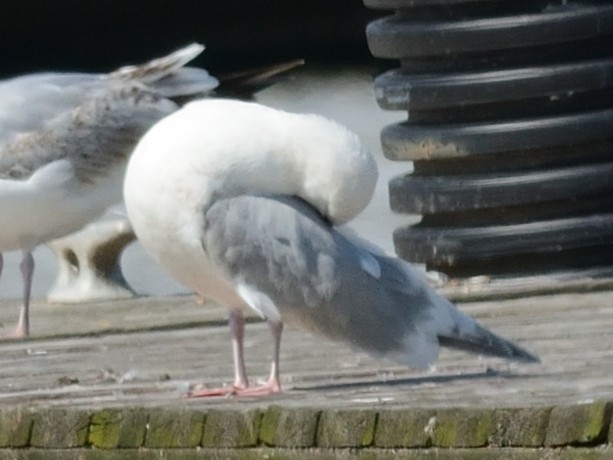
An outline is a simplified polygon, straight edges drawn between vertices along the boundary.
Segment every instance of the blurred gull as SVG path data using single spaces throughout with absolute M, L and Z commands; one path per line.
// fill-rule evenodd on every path
M 23 301 L 17 326 L 9 336 L 24 337 L 29 335 L 29 304 L 34 262 L 31 251 L 39 244 L 74 232 L 101 216 L 109 206 L 121 200 L 122 183 L 129 154 L 140 137 L 155 122 L 178 109 L 178 105 L 170 99 L 205 93 L 217 86 L 217 80 L 201 69 L 182 67 L 203 51 L 203 45 L 192 44 L 169 55 L 142 65 L 125 67 L 106 75 L 75 73 L 46 73 L 27 75 L 0 82 L 0 275 L 3 267 L 2 252 L 21 249 L 24 255 L 20 266 L 23 276 Z
M 157 123 L 140 141 L 128 165 L 124 193 L 127 210 L 136 234 L 145 249 L 180 281 L 199 294 L 229 308 L 236 378 L 232 387 L 194 391 L 195 397 L 229 394 L 248 396 L 264 395 L 281 391 L 279 376 L 279 347 L 284 322 L 416 368 L 425 368 L 437 357 L 440 345 L 522 361 L 537 361 L 536 357 L 516 345 L 489 332 L 434 291 L 425 280 L 404 261 L 386 256 L 372 245 L 339 231 L 336 226 L 352 219 L 369 203 L 377 178 L 376 164 L 370 154 L 362 147 L 356 135 L 332 121 L 316 115 L 291 114 L 252 103 L 224 100 L 205 100 L 188 103 L 184 108 Z M 251 387 L 247 378 L 243 354 L 244 321 L 242 311 L 252 309 L 268 320 L 274 344 L 271 374 L 266 385 Z

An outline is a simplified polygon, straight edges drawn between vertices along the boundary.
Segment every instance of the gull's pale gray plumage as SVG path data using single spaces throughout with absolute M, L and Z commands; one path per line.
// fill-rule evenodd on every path
M 423 279 L 401 260 L 375 254 L 337 231 L 304 201 L 291 197 L 242 195 L 218 200 L 205 210 L 202 242 L 204 250 L 214 263 L 224 270 L 253 308 L 266 317 L 277 316 L 285 322 L 352 345 L 377 356 L 384 356 L 418 368 L 423 368 L 432 362 L 438 353 L 438 343 L 469 351 L 524 361 L 535 361 L 535 356 L 484 329 L 431 289 Z M 369 257 L 381 268 L 377 273 L 369 269 Z
M 2 252 L 20 249 L 25 253 L 21 267 L 24 280 L 24 302 L 15 336 L 29 335 L 28 310 L 31 281 L 34 265 L 31 251 L 37 245 L 76 231 L 101 216 L 108 207 L 121 201 L 121 189 L 128 158 L 138 140 L 152 124 L 180 108 L 171 98 L 177 96 L 186 97 L 207 92 L 218 84 L 205 70 L 182 67 L 205 49 L 202 45 L 192 44 L 166 56 L 138 66 L 123 67 L 112 73 L 102 75 L 78 73 L 45 73 L 22 76 L 0 82 L 0 275 L 2 270 Z
M 92 182 L 108 169 L 125 162 L 136 142 L 153 123 L 178 109 L 177 105 L 168 98 L 203 93 L 214 88 L 218 82 L 202 69 L 180 68 L 202 51 L 201 45 L 191 45 L 175 53 L 140 66 L 125 67 L 111 74 L 47 73 L 28 75 L 0 82 L 0 178 L 27 179 L 37 170 L 53 161 L 67 159 L 73 164 L 77 177 L 85 182 Z
M 367 351 L 420 369 L 429 365 L 437 356 L 441 345 L 518 360 L 533 361 L 535 356 L 486 330 L 437 293 L 405 261 L 385 256 L 372 245 L 343 234 L 336 228 L 357 215 L 369 203 L 377 177 L 376 163 L 354 133 L 334 122 L 318 116 L 293 114 L 253 104 L 219 100 L 195 101 L 156 124 L 139 143 L 130 160 L 124 186 L 126 208 L 141 245 L 176 278 L 192 290 L 229 308 L 236 378 L 232 387 L 196 392 L 201 396 L 226 394 L 259 395 L 280 392 L 279 353 L 283 323 L 292 324 Z M 244 310 L 252 308 L 268 320 L 273 339 L 273 360 L 269 381 L 264 386 L 252 388 L 247 377 L 244 355 Z
M 164 116 L 170 114 L 178 108 L 172 101 L 162 98 L 157 94 L 135 82 L 130 83 L 110 84 L 98 95 L 92 97 L 90 90 L 96 94 L 99 90 L 93 85 L 85 84 L 81 85 L 83 99 L 76 105 L 65 111 L 56 113 L 36 126 L 25 126 L 23 131 L 14 131 L 5 134 L 0 159 L 0 178 L 27 179 L 36 171 L 55 161 L 65 159 L 73 166 L 75 176 L 81 183 L 92 183 L 105 176 L 107 171 L 119 167 L 124 163 L 135 144 L 148 127 Z M 42 99 L 42 105 L 54 103 L 52 97 L 50 103 Z M 121 199 L 118 193 L 117 200 Z

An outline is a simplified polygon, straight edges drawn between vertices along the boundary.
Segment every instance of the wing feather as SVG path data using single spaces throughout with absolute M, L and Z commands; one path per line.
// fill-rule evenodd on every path
M 309 205 L 296 198 L 257 196 L 240 196 L 219 200 L 206 210 L 203 247 L 214 263 L 223 269 L 236 286 L 247 286 L 262 293 L 275 305 L 283 321 L 326 336 L 332 339 L 344 341 L 375 354 L 391 354 L 403 346 L 404 337 L 421 319 L 427 317 L 427 310 L 421 282 L 412 284 L 403 271 L 398 269 L 396 260 L 375 255 L 354 244 L 338 232 Z M 261 313 L 270 307 L 262 304 L 255 309 Z M 258 297 L 252 293 L 247 304 Z M 378 280 L 373 271 L 386 281 Z

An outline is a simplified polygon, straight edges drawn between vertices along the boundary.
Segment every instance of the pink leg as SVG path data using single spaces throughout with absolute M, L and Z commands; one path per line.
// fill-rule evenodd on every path
M 196 390 L 189 394 L 190 397 L 231 396 L 239 396 L 252 397 L 265 396 L 282 392 L 279 376 L 280 346 L 283 327 L 283 323 L 279 321 L 268 321 L 268 323 L 273 340 L 273 359 L 270 376 L 266 384 L 255 387 L 250 387 L 247 379 L 244 360 L 244 351 L 243 347 L 244 337 L 244 318 L 239 310 L 232 312 L 230 316 L 230 328 L 232 335 L 234 357 L 235 377 L 235 384 L 231 387 L 226 387 L 210 389 Z
M 273 338 L 273 361 L 271 367 L 271 372 L 268 380 L 266 384 L 256 387 L 249 387 L 241 390 L 239 389 L 234 393 L 238 396 L 264 396 L 282 392 L 279 375 L 280 346 L 283 327 L 283 323 L 279 321 L 273 321 L 269 320 L 268 323 L 272 338 Z
M 243 314 L 240 310 L 233 310 L 230 314 L 229 322 L 232 338 L 233 354 L 235 381 L 233 386 L 237 389 L 243 389 L 249 387 L 249 383 L 246 370 L 244 355 L 244 342 L 245 322 Z
M 271 373 L 269 379 L 269 383 L 272 387 L 277 389 L 276 393 L 277 392 L 281 392 L 280 375 L 279 365 L 280 361 L 280 350 L 281 340 L 283 329 L 283 323 L 279 321 L 280 322 L 269 322 L 269 325 L 273 339 L 274 348 L 273 351 L 273 362 L 271 368 Z
M 29 319 L 29 311 L 31 292 L 33 274 L 35 267 L 34 259 L 30 251 L 24 251 L 22 261 L 20 265 L 23 281 L 23 304 L 20 311 L 19 321 L 14 331 L 13 336 L 16 337 L 29 337 L 29 328 L 30 324 Z
M 0 251 L 0 279 L 2 274 L 4 264 L 3 255 Z M 3 324 L 0 323 L 0 326 L 3 327 Z
M 18 323 L 14 330 L 2 337 L 17 338 L 24 338 L 29 337 L 29 309 L 33 274 L 35 266 L 34 259 L 30 251 L 23 251 L 23 258 L 20 267 L 22 273 L 23 285 L 23 303 L 20 309 L 20 313 Z M 2 263 L 2 257 L 0 254 L 0 273 L 1 275 Z
M 4 262 L 3 258 L 3 254 L 1 252 L 0 255 L 0 279 L 2 274 Z M 5 326 L 1 323 L 0 322 L 0 327 L 4 327 Z
M 230 387 L 225 387 L 197 390 L 190 392 L 189 397 L 195 397 L 226 396 L 236 394 L 236 392 L 247 389 L 249 386 L 244 357 L 244 340 L 245 322 L 243 314 L 240 310 L 232 310 L 229 317 L 229 323 L 233 349 L 233 355 L 235 379 L 234 384 Z

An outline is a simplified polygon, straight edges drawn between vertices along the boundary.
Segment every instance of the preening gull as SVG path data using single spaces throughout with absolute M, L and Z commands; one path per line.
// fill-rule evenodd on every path
M 10 335 L 23 338 L 29 334 L 29 304 L 34 262 L 31 252 L 38 244 L 75 232 L 101 215 L 111 205 L 121 201 L 122 184 L 128 157 L 141 135 L 157 121 L 180 107 L 169 98 L 203 94 L 217 86 L 217 80 L 202 69 L 183 67 L 205 49 L 200 44 L 192 44 L 169 55 L 138 66 L 124 67 L 112 73 L 103 75 L 79 73 L 46 73 L 27 75 L 0 82 L 0 275 L 3 267 L 2 252 L 20 249 L 24 252 L 21 267 L 24 283 L 23 303 L 17 327 Z
M 160 121 L 142 138 L 129 161 L 124 188 L 125 204 L 136 234 L 145 249 L 176 278 L 197 293 L 228 308 L 235 367 L 235 380 L 232 387 L 197 391 L 194 396 L 227 395 L 263 395 L 281 391 L 279 376 L 279 347 L 284 322 L 360 349 L 422 370 L 437 357 L 440 345 L 527 362 L 538 360 L 534 355 L 485 329 L 438 294 L 406 261 L 386 256 L 371 245 L 338 230 L 336 226 L 350 220 L 362 210 L 370 200 L 377 177 L 376 163 L 354 134 L 338 124 L 319 116 L 287 113 L 253 103 L 225 100 L 202 100 L 189 103 L 185 107 Z M 244 320 L 243 311 L 251 308 L 268 320 L 273 339 L 273 361 L 269 380 L 264 386 L 249 386 L 243 355 Z

